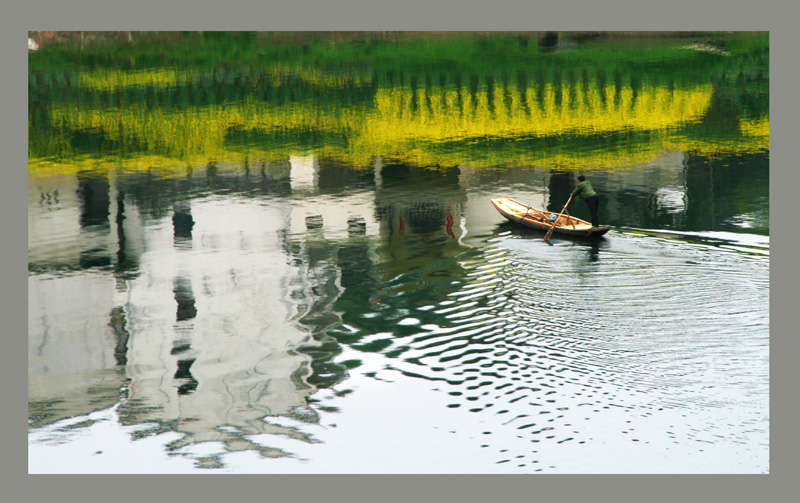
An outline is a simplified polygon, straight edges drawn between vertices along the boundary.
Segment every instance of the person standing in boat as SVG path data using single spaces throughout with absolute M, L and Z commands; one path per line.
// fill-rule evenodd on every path
M 578 185 L 572 193 L 572 197 L 579 196 L 585 201 L 589 209 L 591 216 L 591 223 L 593 227 L 599 227 L 599 222 L 598 213 L 599 197 L 593 189 L 590 182 L 586 181 L 585 176 L 581 174 L 577 178 Z

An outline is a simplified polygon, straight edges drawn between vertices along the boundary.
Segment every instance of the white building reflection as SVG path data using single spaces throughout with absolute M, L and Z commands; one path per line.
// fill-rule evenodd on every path
M 106 408 L 118 402 L 121 388 L 127 380 L 120 363 L 124 361 L 124 348 L 127 336 L 122 307 L 127 301 L 125 278 L 129 272 L 109 265 L 115 260 L 124 268 L 124 263 L 133 263 L 143 244 L 143 233 L 135 208 L 129 208 L 127 218 L 118 222 L 115 217 L 122 206 L 114 179 L 90 177 L 80 172 L 76 175 L 29 176 L 28 199 L 28 386 L 29 420 L 32 425 L 52 422 Z M 121 259 L 117 252 L 126 252 L 131 259 Z M 121 245 L 118 231 L 128 236 Z
M 234 196 L 224 200 L 200 197 L 174 205 L 167 215 L 156 219 L 141 216 L 131 198 L 118 198 L 126 186 L 113 177 L 88 177 L 81 181 L 81 176 L 32 177 L 29 192 L 29 416 L 32 427 L 105 409 L 124 399 L 119 409 L 121 421 L 127 424 L 151 423 L 183 435 L 183 439 L 171 447 L 207 441 L 224 441 L 227 450 L 256 449 L 266 456 L 283 454 L 245 440 L 248 434 L 273 433 L 304 439 L 306 435 L 292 428 L 269 424 L 265 417 L 298 414 L 308 418 L 306 397 L 315 390 L 306 381 L 311 357 L 296 350 L 315 341 L 292 320 L 297 314 L 298 304 L 286 295 L 288 283 L 295 281 L 299 270 L 287 260 L 283 239 L 291 211 L 291 201 L 275 198 L 268 201 Z M 40 206 L 41 195 L 56 192 L 61 196 L 56 205 Z M 119 208 L 125 208 L 124 218 L 115 218 Z M 235 177 L 236 173 L 217 173 L 221 177 Z M 188 217 L 195 225 L 185 225 Z
M 344 317 L 364 312 L 401 293 L 392 282 L 408 273 L 428 272 L 423 283 L 460 281 L 465 273 L 458 257 L 470 248 L 468 237 L 495 228 L 499 219 L 489 202 L 497 187 L 512 187 L 508 195 L 533 205 L 546 206 L 553 183 L 546 169 L 476 170 L 463 166 L 435 171 L 376 159 L 371 169 L 355 169 L 336 160 L 309 156 L 244 170 L 239 166 L 219 166 L 187 173 L 185 179 L 155 179 L 143 184 L 111 175 L 29 176 L 29 418 L 32 426 L 102 410 L 122 401 L 118 410 L 122 424 L 153 424 L 153 431 L 176 431 L 183 436 L 169 448 L 204 442 L 221 442 L 227 450 L 255 450 L 268 457 L 288 454 L 250 440 L 251 435 L 274 434 L 311 442 L 307 432 L 268 421 L 273 416 L 289 416 L 305 422 L 316 420 L 308 399 L 318 388 L 334 386 L 345 379 L 349 368 L 336 362 L 340 343 L 326 334 L 333 327 L 348 325 Z M 642 170 L 641 191 L 663 198 L 663 186 L 679 192 L 684 179 L 682 155 L 669 155 Z M 597 186 L 614 183 L 616 177 L 632 174 L 596 174 Z

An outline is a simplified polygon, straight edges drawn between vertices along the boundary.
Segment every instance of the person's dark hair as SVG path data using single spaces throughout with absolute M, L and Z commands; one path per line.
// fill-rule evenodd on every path
M 585 177 L 584 175 L 580 175 L 576 178 L 580 181 L 585 181 Z

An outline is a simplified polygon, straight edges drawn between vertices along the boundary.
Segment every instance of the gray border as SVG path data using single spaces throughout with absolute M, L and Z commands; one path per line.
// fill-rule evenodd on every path
M 165 1 L 143 0 L 120 5 L 101 0 L 75 0 L 68 2 L 43 1 L 18 3 L 4 11 L 0 48 L 7 71 L 3 72 L 3 136 L 6 181 L 2 185 L 3 229 L 10 229 L 16 240 L 5 240 L 3 267 L 3 314 L 12 324 L 2 338 L 10 347 L 4 352 L 6 381 L 14 399 L 14 407 L 3 407 L 4 439 L 3 491 L 13 501 L 140 499 L 218 500 L 247 491 L 265 498 L 386 501 L 416 499 L 487 500 L 517 496 L 527 499 L 557 498 L 562 501 L 727 501 L 780 500 L 778 495 L 792 492 L 786 474 L 793 436 L 782 418 L 797 410 L 784 410 L 796 392 L 787 372 L 796 338 L 788 320 L 790 272 L 783 250 L 796 246 L 798 238 L 782 231 L 771 245 L 771 322 L 772 378 L 773 408 L 782 414 L 772 414 L 771 437 L 781 440 L 771 447 L 771 475 L 761 476 L 366 476 L 228 476 L 219 480 L 208 476 L 150 476 L 132 481 L 121 476 L 28 476 L 27 471 L 27 431 L 21 410 L 27 410 L 27 391 L 20 376 L 28 374 L 25 363 L 27 323 L 26 317 L 27 289 L 27 226 L 25 216 L 27 175 L 21 168 L 26 164 L 27 120 L 25 31 L 47 29 L 101 29 L 128 30 L 147 29 L 348 30 L 352 29 L 475 30 L 542 30 L 546 29 L 601 30 L 765 30 L 771 31 L 771 94 L 780 98 L 780 112 L 794 104 L 790 96 L 779 93 L 798 81 L 792 56 L 797 42 L 792 36 L 795 9 L 781 1 L 681 0 L 650 5 L 637 0 L 570 1 L 535 4 L 521 0 L 417 0 L 380 4 L 374 0 L 295 0 L 291 2 L 258 2 L 194 0 Z M 788 176 L 796 176 L 784 149 L 774 149 L 790 139 L 788 113 L 771 116 L 771 171 L 781 170 L 781 181 L 771 183 L 771 203 L 785 211 L 772 210 L 771 229 L 777 229 L 788 210 Z

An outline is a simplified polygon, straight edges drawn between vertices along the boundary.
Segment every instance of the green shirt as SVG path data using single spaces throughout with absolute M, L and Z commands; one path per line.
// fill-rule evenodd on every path
M 580 196 L 585 201 L 588 197 L 596 195 L 589 181 L 584 181 L 577 184 L 578 185 L 572 193 L 572 196 Z

